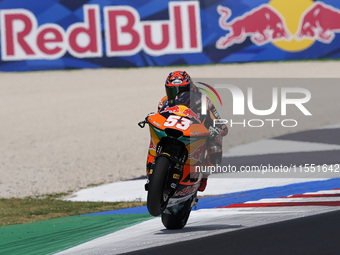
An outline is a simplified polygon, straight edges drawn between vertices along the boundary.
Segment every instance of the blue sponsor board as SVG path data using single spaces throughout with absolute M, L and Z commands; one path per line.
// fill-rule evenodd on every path
M 340 58 L 340 21 L 340 2 L 335 0 L 321 1 L 304 0 L 238 1 L 184 1 L 128 0 L 119 2 L 111 0 L 47 0 L 43 1 L 33 0 L 1 0 L 0 5 L 0 37 L 1 48 L 0 71 L 17 71 L 113 67 L 132 67 L 224 63 L 302 59 Z

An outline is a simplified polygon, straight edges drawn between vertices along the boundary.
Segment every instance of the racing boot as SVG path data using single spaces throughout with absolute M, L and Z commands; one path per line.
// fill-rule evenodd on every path
M 207 183 L 207 178 L 203 178 L 201 181 L 201 184 L 198 190 L 198 191 L 203 192 L 205 190 Z
M 206 166 L 213 166 L 220 165 L 222 161 L 222 139 L 220 138 L 216 138 L 218 139 L 208 139 L 207 142 L 207 147 Z M 203 178 L 201 182 L 201 184 L 198 190 L 202 192 L 204 191 L 207 185 L 207 178 Z

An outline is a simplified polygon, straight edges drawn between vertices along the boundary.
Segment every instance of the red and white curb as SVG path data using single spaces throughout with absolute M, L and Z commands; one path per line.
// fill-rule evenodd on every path
M 223 207 L 218 208 L 239 208 L 274 207 L 282 207 L 305 206 L 340 206 L 340 189 L 334 189 L 332 190 L 315 192 L 311 192 L 298 195 L 291 195 L 286 197 L 282 197 L 271 199 L 262 199 L 255 201 L 249 201 L 244 203 L 238 204 L 233 204 Z

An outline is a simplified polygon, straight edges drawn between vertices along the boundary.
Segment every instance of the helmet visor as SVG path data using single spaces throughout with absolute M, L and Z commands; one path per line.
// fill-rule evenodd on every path
M 173 100 L 175 99 L 179 92 L 180 88 L 180 86 L 166 86 L 166 92 L 168 99 Z

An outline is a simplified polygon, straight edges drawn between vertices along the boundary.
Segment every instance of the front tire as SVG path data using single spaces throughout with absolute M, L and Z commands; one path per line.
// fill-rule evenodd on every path
M 147 206 L 149 213 L 153 216 L 159 216 L 164 210 L 169 200 L 169 194 L 165 194 L 165 186 L 171 164 L 170 160 L 165 157 L 159 157 L 156 161 L 153 170 L 152 176 L 150 176 L 150 181 L 148 189 L 147 202 Z

